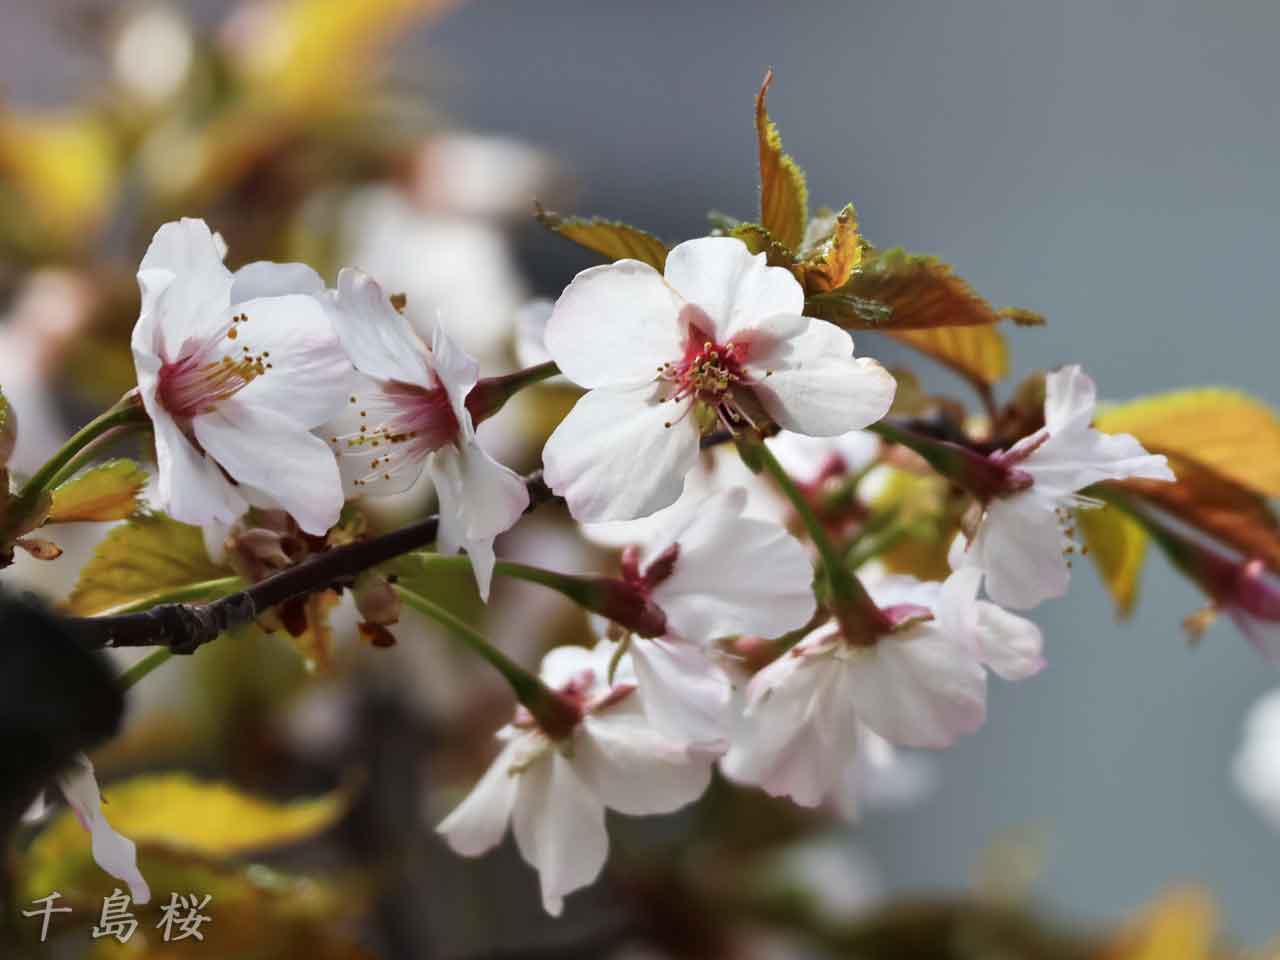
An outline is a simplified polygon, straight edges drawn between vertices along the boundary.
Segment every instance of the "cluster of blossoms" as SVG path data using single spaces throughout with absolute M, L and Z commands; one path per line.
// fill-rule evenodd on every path
M 943 749 L 985 721 L 987 672 L 1020 681 L 1044 666 L 1039 628 L 1003 607 L 1026 608 L 1066 590 L 1064 511 L 1091 504 L 1078 491 L 1103 479 L 1173 479 L 1163 457 L 1148 455 L 1134 439 L 1093 430 L 1094 384 L 1075 366 L 1048 375 L 1043 428 L 984 460 L 986 483 L 953 554 L 953 572 L 941 583 L 832 564 L 830 544 L 810 525 L 815 553 L 788 529 L 809 491 L 876 460 L 883 444 L 865 430 L 886 416 L 895 395 L 895 379 L 874 360 L 855 357 L 851 336 L 830 322 L 804 316 L 805 294 L 796 277 L 730 237 L 691 240 L 671 250 L 663 272 L 629 259 L 579 273 L 545 317 L 545 350 L 567 379 L 586 390 L 544 446 L 544 478 L 591 539 L 624 546 L 612 593 L 592 607 L 605 616 L 595 648 L 561 647 L 547 653 L 539 673 L 551 710 L 525 703 L 497 736 L 504 745 L 489 771 L 438 829 L 459 854 L 477 856 L 499 843 L 510 821 L 522 856 L 539 871 L 545 909 L 559 914 L 564 896 L 596 879 L 607 857 L 606 808 L 630 815 L 665 814 L 692 802 L 707 788 L 713 767 L 735 782 L 853 816 L 897 747 Z M 200 220 L 162 226 L 141 264 L 142 311 L 133 338 L 141 399 L 156 429 L 158 506 L 179 520 L 220 532 L 254 508 L 287 512 L 306 534 L 322 535 L 335 524 L 347 499 L 399 492 L 428 472 L 439 498 L 438 552 L 466 552 L 484 598 L 495 570 L 494 538 L 515 524 L 530 502 L 525 482 L 479 447 L 473 423 L 483 415 L 478 365 L 437 327 L 427 347 L 381 287 L 358 269 L 343 269 L 333 290 L 302 264 L 255 263 L 230 272 L 220 239 Z M 707 475 L 701 451 L 708 440 L 737 439 L 745 462 L 764 458 L 784 494 L 744 470 L 745 487 Z

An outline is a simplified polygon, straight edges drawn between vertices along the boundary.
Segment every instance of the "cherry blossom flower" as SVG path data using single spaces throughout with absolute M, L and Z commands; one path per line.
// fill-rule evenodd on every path
M 150 899 L 150 888 L 138 869 L 136 845 L 113 828 L 104 814 L 102 799 L 92 764 L 87 756 L 80 754 L 75 757 L 71 769 L 58 778 L 58 784 L 79 822 L 91 836 L 92 857 L 105 872 L 127 884 L 134 902 L 145 905 Z
M 250 505 L 283 506 L 309 534 L 323 534 L 337 521 L 343 499 L 337 466 L 325 443 L 309 431 L 337 414 L 344 399 L 338 388 L 351 370 L 316 295 L 324 288 L 319 276 L 301 264 L 253 263 L 232 274 L 221 262 L 225 248 L 202 220 L 186 219 L 159 228 L 138 270 L 143 305 L 131 339 L 141 399 L 153 423 L 159 472 L 155 495 L 159 506 L 180 521 L 202 526 L 236 521 Z
M 1255 808 L 1273 828 L 1280 830 L 1280 689 L 1265 695 L 1252 706 L 1246 721 L 1242 743 L 1234 759 L 1233 772 L 1237 786 Z
M 990 458 L 1007 472 L 1005 487 L 986 502 L 984 514 L 959 562 L 983 570 L 987 593 L 998 604 L 1020 609 L 1030 608 L 1044 600 L 1065 594 L 1069 581 L 1067 526 L 1072 508 L 1098 505 L 1077 492 L 1099 481 L 1133 477 L 1169 481 L 1175 480 L 1164 456 L 1149 454 L 1133 436 L 1104 434 L 1091 426 L 1096 404 L 1096 386 L 1080 367 L 1072 364 L 1050 374 L 1046 379 L 1045 426 L 1008 449 Z
M 637 536 L 623 552 L 622 578 L 665 616 L 666 636 L 633 639 L 629 646 L 639 684 L 639 695 L 651 723 L 664 734 L 719 753 L 728 747 L 731 689 L 729 679 L 711 657 L 711 641 L 743 633 L 775 637 L 804 625 L 815 613 L 812 564 L 804 547 L 779 524 L 743 516 L 748 500 L 746 489 L 737 486 L 724 492 L 695 498 L 682 497 L 677 503 L 641 520 L 603 525 L 622 528 L 635 527 Z
M 566 498 L 573 516 L 584 521 L 624 520 L 648 515 L 675 502 L 697 457 L 700 435 L 710 419 L 735 428 L 765 414 L 783 428 L 810 435 L 836 435 L 864 427 L 886 415 L 896 387 L 892 376 L 872 359 L 854 359 L 852 338 L 833 324 L 803 316 L 804 291 L 786 269 L 766 266 L 764 254 L 752 256 L 743 243 L 731 238 L 701 238 L 681 244 L 669 252 L 664 275 L 639 261 L 625 260 L 581 272 L 558 299 L 546 330 L 546 346 L 566 377 L 588 390 L 549 439 L 544 451 L 545 476 L 552 489 Z
M 383 495 L 404 491 L 418 479 L 424 468 L 429 472 L 440 502 L 437 551 L 450 554 L 465 549 L 470 558 L 481 593 L 487 600 L 495 559 L 493 540 L 516 523 L 530 502 L 527 490 L 519 475 L 492 459 L 479 445 L 465 399 L 478 380 L 478 365 L 452 342 L 440 324 L 434 330 L 431 348 L 426 349 L 377 283 L 361 271 L 345 268 L 330 299 L 335 329 L 358 374 L 349 390 L 345 412 L 324 428 L 328 439 L 339 456 L 345 488 L 352 494 Z
M 909 577 L 888 577 L 870 586 L 870 594 L 894 628 L 869 645 L 849 644 L 833 624 L 820 628 L 758 673 L 747 686 L 745 706 L 731 748 L 721 762 L 722 772 L 735 781 L 759 785 L 772 795 L 789 796 L 798 804 L 812 807 L 828 799 L 847 815 L 855 814 L 878 769 L 893 757 L 879 738 L 897 746 L 946 748 L 960 735 L 975 732 L 984 721 L 986 688 L 984 664 L 1007 680 L 1028 677 L 1042 667 L 1040 632 L 1035 625 L 976 598 L 980 573 L 968 570 L 955 572 L 943 583 L 923 583 Z
M 592 650 L 566 646 L 551 651 L 542 662 L 542 680 L 576 704 L 581 718 L 568 736 L 555 741 L 537 727 L 525 711 L 518 709 L 515 721 L 497 734 L 505 746 L 470 794 L 437 828 L 454 850 L 463 856 L 479 856 L 500 843 L 510 821 L 521 856 L 539 871 L 544 908 L 553 915 L 560 915 L 564 896 L 595 881 L 607 858 L 606 808 L 634 816 L 669 813 L 696 800 L 708 786 L 712 760 L 662 735 L 648 724 L 635 696 L 636 678 L 627 655 L 613 664 L 618 645 L 604 641 Z

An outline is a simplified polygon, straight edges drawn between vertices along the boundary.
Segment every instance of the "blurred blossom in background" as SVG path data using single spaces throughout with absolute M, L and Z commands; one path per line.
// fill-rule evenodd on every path
M 132 271 L 158 223 L 179 215 L 205 217 L 226 239 L 234 262 L 306 260 L 332 282 L 338 265 L 358 266 L 407 299 L 406 316 L 427 342 L 438 323 L 493 375 L 541 360 L 547 303 L 590 259 L 532 222 L 533 204 L 626 220 L 673 241 L 705 232 L 708 208 L 744 216 L 757 203 L 750 102 L 766 66 L 778 74 L 771 103 L 818 196 L 855 196 L 864 233 L 945 257 L 998 303 L 1029 303 L 1054 321 L 1017 339 L 1013 373 L 1079 359 L 1119 398 L 1207 381 L 1234 384 L 1277 404 L 1274 246 L 1278 8 L 1263 4 L 930 4 L 610 3 L 597 0 L 278 0 L 166 3 L 0 1 L 0 383 L 21 424 L 11 469 L 30 473 L 82 422 L 133 383 L 127 336 L 138 311 Z M 301 637 L 251 630 L 167 667 L 134 691 L 125 735 L 94 756 L 116 826 L 137 840 L 157 891 L 184 884 L 214 893 L 215 925 L 242 931 L 225 956 L 410 957 L 558 956 L 802 958 L 821 954 L 780 925 L 690 920 L 695 890 L 729 914 L 749 903 L 801 904 L 834 927 L 899 894 L 1032 906 L 1066 922 L 1119 924 L 1175 881 L 1200 882 L 1221 902 L 1225 932 L 1255 945 L 1280 931 L 1280 711 L 1273 674 L 1221 628 L 1189 651 L 1179 624 L 1198 596 L 1161 561 L 1145 572 L 1146 615 L 1121 630 L 1093 577 L 1077 575 L 1072 600 L 1039 610 L 1052 664 L 1033 684 L 991 686 L 996 723 L 940 756 L 897 755 L 862 821 L 853 826 L 720 783 L 696 806 L 666 820 L 611 822 L 612 858 L 603 883 L 570 899 L 562 922 L 540 915 L 535 878 L 508 844 L 482 861 L 455 859 L 432 831 L 489 764 L 491 733 L 510 718 L 509 692 L 489 669 L 409 610 L 390 650 L 358 642 L 350 597 L 316 599 Z M 432 596 L 527 665 L 551 646 L 590 637 L 584 613 L 554 593 L 500 579 L 486 610 L 465 571 L 433 574 Z M 563 514 L 536 514 L 499 542 L 502 556 L 564 571 L 612 571 L 618 531 L 594 524 L 580 537 Z M 522 473 L 539 465 L 541 444 L 574 397 L 554 380 L 480 427 L 488 451 Z M 110 891 L 60 821 L 28 849 L 23 901 L 57 888 L 87 904 Z M 5 579 L 62 602 L 108 525 L 83 524 L 62 534 L 59 564 L 21 558 Z M 723 451 L 691 473 L 690 493 L 739 482 L 749 489 L 748 515 L 784 519 L 784 504 Z M 435 497 L 427 480 L 366 512 L 375 531 L 432 511 Z M 627 938 L 635 917 L 670 932 L 670 952 Z M 65 956 L 132 957 L 71 931 Z M 798 477 L 831 450 L 776 448 Z M 892 365 L 901 348 L 868 334 L 857 345 Z M 255 807 L 240 791 L 314 800 Z

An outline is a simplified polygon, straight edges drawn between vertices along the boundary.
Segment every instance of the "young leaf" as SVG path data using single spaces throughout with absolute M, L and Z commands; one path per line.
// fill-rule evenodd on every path
M 848 329 L 859 329 L 872 327 L 850 301 L 863 300 L 878 301 L 890 309 L 888 317 L 873 326 L 879 330 L 907 330 L 959 326 L 992 325 L 1002 319 L 1002 311 L 997 311 L 947 264 L 931 256 L 908 253 L 900 248 L 874 252 L 862 251 L 858 268 L 837 291 L 810 296 L 806 313 L 829 320 Z M 1033 316 L 1029 311 L 1012 311 L 1010 319 Z
M 773 237 L 765 227 L 757 223 L 741 223 L 728 231 L 727 235 L 741 240 L 753 254 L 765 253 L 767 262 L 770 266 L 785 267 L 800 276 L 796 259 L 792 252 Z
M 53 503 L 45 523 L 57 523 L 79 521 L 108 521 L 125 519 L 137 510 L 138 505 L 137 496 L 147 482 L 147 474 L 133 461 L 121 459 L 100 464 L 58 486 L 53 492 Z
M 767 92 L 774 76 L 771 69 L 766 75 L 756 98 L 755 117 L 759 156 L 761 201 L 761 222 L 774 238 L 786 248 L 793 251 L 799 248 L 805 233 L 808 200 L 805 176 L 791 156 L 783 152 L 780 136 L 776 126 L 769 118 L 766 108 Z
M 84 568 L 67 604 L 69 613 L 84 616 L 100 614 L 119 606 L 166 594 L 180 588 L 228 577 L 233 573 L 230 568 L 213 563 L 207 555 L 200 528 L 180 523 L 158 512 L 137 516 L 109 531 Z
M 1107 408 L 1096 417 L 1095 426 L 1106 433 L 1132 433 L 1149 450 L 1185 456 L 1260 494 L 1280 497 L 1280 420 L 1268 406 L 1240 392 L 1221 388 L 1198 388 L 1162 394 Z
M 1149 538 L 1140 524 L 1115 506 L 1108 505 L 1101 508 L 1077 510 L 1075 519 L 1085 545 L 1102 581 L 1114 599 L 1117 616 L 1123 620 L 1132 613 L 1137 597 L 1139 578 L 1144 561 Z
M 1000 331 L 995 326 L 968 326 L 918 330 L 898 330 L 884 331 L 890 336 L 917 349 L 981 388 L 986 388 L 1002 378 L 1008 372 L 1008 348 Z
M 849 280 L 854 270 L 860 264 L 863 254 L 863 246 L 859 232 L 855 209 L 852 204 L 847 204 L 836 218 L 832 234 L 803 264 L 804 275 L 802 281 L 807 294 L 826 293 L 841 287 Z
M 647 263 L 661 272 L 664 268 L 668 250 L 663 242 L 646 232 L 623 223 L 597 218 L 565 218 L 537 204 L 534 217 L 545 227 L 588 249 L 601 254 L 610 260 L 633 259 Z

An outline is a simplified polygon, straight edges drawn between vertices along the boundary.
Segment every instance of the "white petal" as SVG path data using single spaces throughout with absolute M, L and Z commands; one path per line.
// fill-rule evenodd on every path
M 723 343 L 741 331 L 754 327 L 761 321 L 779 314 L 801 314 L 804 308 L 804 292 L 795 277 L 785 268 L 767 266 L 765 254 L 753 255 L 742 241 L 732 238 L 703 237 L 680 243 L 668 253 L 664 274 L 667 281 L 685 300 L 702 308 L 712 320 L 717 341 Z
M 985 715 L 986 676 L 982 666 L 964 638 L 949 636 L 928 622 L 882 639 L 873 647 L 852 653 L 848 683 L 859 717 L 868 726 L 895 745 L 937 748 L 947 747 L 960 735 L 974 732 L 982 725 Z
M 603 868 L 608 854 L 608 839 L 604 823 L 604 806 L 579 779 L 566 759 L 556 750 L 551 750 L 520 774 L 513 816 L 513 830 L 519 850 L 526 861 L 538 870 L 544 907 L 553 917 L 561 915 L 564 896 L 594 882 Z
M 544 656 L 539 668 L 539 677 L 552 689 L 559 690 L 585 672 L 594 674 L 596 683 L 602 688 L 606 681 L 608 666 L 617 645 L 601 642 L 593 649 L 570 645 L 555 647 Z
M 686 332 L 677 321 L 683 304 L 654 268 L 634 260 L 623 260 L 580 272 L 559 297 L 547 324 L 545 342 L 547 350 L 569 380 L 589 388 L 611 385 L 632 385 L 654 381 L 659 365 L 682 359 Z
M 1082 429 L 1090 426 L 1096 407 L 1096 387 L 1093 380 L 1085 374 L 1079 365 L 1068 365 L 1048 374 L 1045 381 L 1045 424 L 1052 433 L 1070 429 Z
M 257 298 L 299 294 L 318 296 L 324 293 L 325 285 L 318 273 L 308 265 L 300 263 L 282 263 L 267 261 L 258 261 L 243 266 L 234 273 L 231 294 L 231 303 L 236 304 Z
M 1145 478 L 1172 482 L 1176 479 L 1164 455 L 1148 453 L 1136 438 L 1126 434 L 1109 435 L 1091 428 L 1054 433 L 1019 466 L 1033 477 L 1038 491 L 1052 496 L 1066 496 L 1094 483 L 1110 479 Z
M 342 391 L 350 374 L 351 367 L 319 300 L 308 296 L 290 295 L 246 301 L 230 308 L 232 313 L 247 317 L 246 321 L 235 324 L 236 339 L 220 341 L 222 355 L 237 360 L 244 356 L 262 357 L 264 370 L 235 395 L 235 399 L 245 404 L 268 408 L 307 429 L 319 426 L 337 415 L 349 401 Z
M 384 380 L 393 380 L 430 387 L 432 382 L 426 363 L 424 346 L 411 329 L 406 319 L 397 312 L 377 282 L 360 270 L 345 268 L 339 274 L 337 292 L 330 302 L 333 327 L 351 361 L 357 369 L 369 376 Z
M 515 337 L 515 348 L 517 360 L 524 367 L 534 366 L 551 360 L 551 356 L 546 347 L 546 330 L 554 305 L 553 301 L 546 299 L 535 299 L 521 306 L 514 317 Z
M 982 661 L 995 673 L 1006 680 L 1015 681 L 1024 679 L 1037 673 L 1046 665 L 1042 655 L 1043 639 L 1039 626 L 1029 620 L 1004 610 L 992 603 L 980 601 L 977 605 L 979 639 Z
M 511 528 L 523 514 L 529 503 L 529 495 L 524 481 L 513 471 L 493 459 L 477 443 L 471 442 L 460 448 L 448 444 L 435 452 L 430 458 L 430 472 L 441 501 L 441 511 L 455 514 L 460 521 L 459 529 L 464 539 L 473 540 L 493 537 Z
M 102 809 L 102 801 L 92 764 L 82 753 L 76 757 L 70 770 L 59 778 L 59 785 L 80 822 L 91 835 L 92 857 L 104 871 L 128 885 L 133 899 L 137 904 L 147 904 L 150 899 L 150 888 L 138 869 L 136 845 L 111 827 Z
M 581 398 L 552 434 L 543 450 L 546 483 L 558 494 L 566 497 L 572 516 L 581 521 L 627 520 L 647 515 L 673 503 L 680 495 L 686 474 L 697 463 L 700 431 L 686 404 L 662 403 L 657 386 L 647 384 L 636 387 L 592 390 Z
M 801 626 L 814 614 L 813 567 L 805 548 L 780 525 L 740 516 L 746 502 L 746 490 L 734 488 L 695 505 L 693 515 L 672 536 L 679 550 L 672 575 L 654 588 L 653 599 L 666 614 L 672 627 L 685 638 L 703 643 L 731 634 L 750 633 L 771 638 Z M 665 549 L 664 545 L 650 551 L 646 562 Z
M 436 828 L 436 832 L 442 835 L 454 851 L 463 856 L 473 857 L 481 855 L 501 842 L 514 807 L 517 793 L 517 776 L 511 772 L 512 759 L 522 748 L 518 737 L 506 745 L 468 795 Z
M 315 432 L 330 444 L 338 461 L 345 494 L 349 498 L 390 496 L 406 491 L 417 482 L 426 466 L 426 456 L 409 443 L 392 443 L 373 448 L 361 438 L 364 432 L 376 432 L 398 415 L 402 405 L 402 399 L 387 392 L 380 381 L 352 370 L 340 392 L 347 402 L 339 413 Z
M 695 801 L 704 792 L 710 781 L 711 757 L 691 755 L 685 744 L 669 739 L 650 726 L 642 713 L 626 709 L 608 708 L 602 712 L 588 715 L 579 734 L 575 736 L 570 761 L 582 780 L 590 786 L 606 806 L 628 815 L 645 815 L 669 813 Z
M 437 324 L 433 330 L 429 363 L 446 391 L 455 415 L 458 420 L 463 438 L 468 440 L 475 436 L 470 413 L 466 408 L 466 397 L 479 380 L 479 366 L 476 360 L 463 350 L 447 333 L 443 324 Z
M 188 524 L 203 526 L 211 523 L 232 524 L 248 509 L 248 504 L 219 468 L 196 448 L 167 413 L 147 404 L 152 419 L 157 457 L 157 481 L 155 498 L 158 507 L 175 519 Z
M 222 262 L 222 249 L 204 221 L 190 218 L 163 224 L 157 231 L 139 267 L 138 276 L 142 297 L 139 325 L 153 350 L 165 359 L 173 360 L 187 338 L 203 339 L 218 335 L 222 322 L 222 312 L 229 303 L 232 277 Z
M 991 503 L 966 554 L 966 562 L 980 567 L 986 575 L 985 587 L 991 599 L 1002 606 L 1023 609 L 1033 607 L 1044 600 L 1064 595 L 1069 584 L 1070 573 L 1064 554 L 1067 541 L 1050 503 L 1037 499 L 1032 491 L 995 500 Z
M 323 535 L 337 522 L 343 503 L 342 486 L 337 464 L 329 445 L 277 412 L 246 404 L 237 396 L 220 404 L 214 412 L 193 418 L 193 429 L 204 450 L 235 479 L 257 488 L 273 498 L 294 517 L 305 533 Z
M 831 463 L 840 464 L 840 473 L 851 474 L 860 471 L 872 463 L 880 449 L 880 440 L 875 434 L 860 430 L 834 437 L 814 437 L 783 430 L 767 441 L 769 448 L 789 474 L 803 482 L 813 482 Z
M 846 332 L 827 322 L 803 317 L 776 317 L 760 328 L 745 365 L 753 377 L 752 388 L 771 417 L 783 428 L 811 436 L 835 436 L 863 428 L 883 418 L 891 407 L 896 388 L 896 380 L 874 359 L 853 357 L 853 341 Z
M 818 806 L 828 794 L 840 771 L 830 735 L 834 728 L 843 727 L 847 734 L 838 747 L 849 750 L 857 728 L 852 701 L 840 694 L 843 666 L 830 656 L 804 658 L 788 653 L 754 677 L 747 707 L 734 730 L 732 747 L 720 762 L 723 774 L 735 782 L 757 785 L 771 795 L 788 797 L 800 806 Z M 823 722 L 814 722 L 820 714 Z
M 630 646 L 631 658 L 639 684 L 637 694 L 644 705 L 645 714 L 655 730 L 671 740 L 684 743 L 703 751 L 723 752 L 728 746 L 732 689 L 728 676 L 709 659 L 703 649 L 694 643 L 673 638 L 634 639 Z

